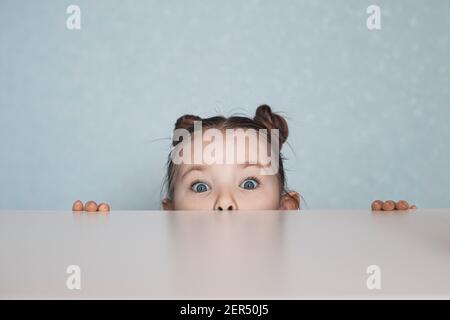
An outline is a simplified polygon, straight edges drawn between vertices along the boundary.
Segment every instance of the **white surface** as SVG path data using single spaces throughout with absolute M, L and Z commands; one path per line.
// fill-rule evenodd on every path
M 368 298 L 410 297 L 415 298 L 450 298 L 450 209 L 419 209 L 401 213 L 374 213 L 367 211 L 238 212 L 204 213 L 181 212 L 173 213 L 153 211 L 142 212 L 112 212 L 108 214 L 74 214 L 70 212 L 0 212 L 0 298 L 274 298 L 349 297 Z M 66 268 L 70 265 L 79 265 L 81 269 L 81 290 L 67 290 L 66 285 Z M 368 290 L 366 286 L 367 275 L 366 270 L 369 265 L 378 265 L 381 269 L 381 290 Z

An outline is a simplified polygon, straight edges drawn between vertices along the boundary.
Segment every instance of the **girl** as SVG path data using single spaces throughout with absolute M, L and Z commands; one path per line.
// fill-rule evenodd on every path
M 245 138 L 251 138 L 252 134 L 248 134 L 249 129 L 252 130 L 254 141 L 258 142 L 257 146 L 248 144 L 238 144 L 234 150 L 225 148 L 223 153 L 226 157 L 229 152 L 242 152 L 246 161 L 229 163 L 220 162 L 211 164 L 203 162 L 175 164 L 174 159 L 174 152 L 180 143 L 185 145 L 183 151 L 190 150 L 194 153 L 203 155 L 211 142 L 205 144 L 203 132 L 200 143 L 196 144 L 195 139 L 191 136 L 181 141 L 173 141 L 174 149 L 169 156 L 167 164 L 166 187 L 167 197 L 162 200 L 162 207 L 166 210 L 296 210 L 300 208 L 300 197 L 298 193 L 287 188 L 282 154 L 273 149 L 275 145 L 280 149 L 286 141 L 289 133 L 286 120 L 281 116 L 273 112 L 269 106 L 263 104 L 257 108 L 254 118 L 235 116 L 227 118 L 220 116 L 202 119 L 193 115 L 184 115 L 176 121 L 175 130 L 183 129 L 195 136 L 196 121 L 202 129 L 215 129 L 216 137 L 228 137 L 225 131 L 233 130 L 235 140 L 245 141 Z M 264 142 L 268 144 L 271 151 L 271 155 L 277 163 L 277 170 L 272 174 L 262 174 L 261 168 L 269 167 L 258 159 L 259 153 Z M 277 128 L 278 135 L 255 135 L 256 132 L 269 132 Z M 218 146 L 225 146 L 228 141 L 223 141 Z M 217 130 L 225 134 L 217 134 Z M 248 159 L 257 159 L 252 162 Z M 274 136 L 279 140 L 274 141 Z M 188 156 L 188 160 L 193 158 Z

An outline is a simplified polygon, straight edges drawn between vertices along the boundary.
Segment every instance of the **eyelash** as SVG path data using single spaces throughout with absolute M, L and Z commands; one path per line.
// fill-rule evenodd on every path
M 241 181 L 240 186 L 244 181 L 248 180 L 252 180 L 256 181 L 258 185 L 255 189 L 259 187 L 261 183 L 260 179 L 254 176 L 251 176 L 247 177 Z
M 243 182 L 247 180 L 254 180 L 257 184 L 257 186 L 253 189 L 252 190 L 259 188 L 261 183 L 260 179 L 254 176 L 249 176 L 242 180 L 239 184 L 239 186 L 242 185 Z M 209 188 L 209 184 L 208 184 L 201 180 L 194 180 L 190 185 L 189 189 L 194 192 L 195 192 L 193 189 L 194 185 L 198 183 L 202 183 L 208 185 Z M 196 193 L 198 193 L 197 191 Z
M 207 184 L 207 183 L 201 180 L 197 179 L 198 180 L 194 180 L 190 185 L 190 188 L 192 188 L 195 184 L 200 183 L 202 183 Z

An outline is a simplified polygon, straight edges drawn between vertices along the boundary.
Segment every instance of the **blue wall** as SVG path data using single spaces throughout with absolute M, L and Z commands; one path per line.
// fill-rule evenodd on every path
M 366 208 L 374 198 L 405 198 L 421 207 L 450 207 L 450 42 L 450 1 L 431 1 L 312 1 L 196 1 L 0 1 L 0 209 L 69 209 L 74 199 L 109 201 L 114 209 L 158 209 L 165 162 L 169 150 L 171 130 L 177 117 L 184 113 L 196 113 L 202 116 L 240 112 L 251 114 L 259 104 L 266 103 L 287 116 L 291 127 L 290 146 L 286 150 L 289 185 L 303 195 L 311 209 Z M 381 30 L 369 31 L 366 26 L 366 7 L 375 3 L 381 7 Z M 68 30 L 66 9 L 72 3 L 81 7 L 81 30 Z

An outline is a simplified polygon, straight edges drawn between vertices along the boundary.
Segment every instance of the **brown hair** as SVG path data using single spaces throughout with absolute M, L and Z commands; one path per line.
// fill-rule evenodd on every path
M 279 129 L 279 146 L 280 150 L 287 139 L 289 134 L 288 125 L 285 119 L 278 114 L 273 112 L 269 106 L 264 104 L 258 107 L 253 118 L 238 116 L 225 117 L 221 116 L 216 116 L 208 118 L 202 118 L 198 116 L 189 114 L 184 115 L 177 119 L 174 129 L 185 129 L 191 134 L 194 130 L 194 121 L 201 121 L 202 128 L 207 129 L 211 128 L 222 129 L 256 129 L 254 130 L 264 129 L 268 130 L 275 129 Z M 171 153 L 169 155 L 167 166 L 166 181 L 165 181 L 167 196 L 169 200 L 173 200 L 173 183 L 175 172 L 175 165 L 172 161 Z M 286 178 L 283 163 L 284 158 L 280 151 L 279 156 L 279 166 L 277 175 L 280 187 L 280 195 L 285 194 L 289 195 L 287 187 Z M 174 147 L 182 141 L 173 141 L 172 146 Z M 270 134 L 267 137 L 270 144 Z M 292 197 L 297 203 L 299 206 L 298 200 Z

